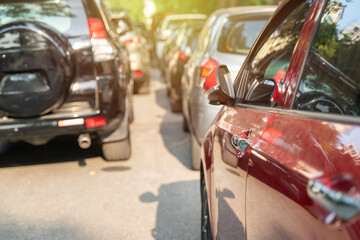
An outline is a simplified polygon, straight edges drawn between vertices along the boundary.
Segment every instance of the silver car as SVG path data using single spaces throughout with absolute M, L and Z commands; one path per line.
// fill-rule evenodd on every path
M 151 58 L 151 45 L 140 33 L 136 31 L 136 27 L 126 12 L 122 12 L 117 14 L 113 14 L 111 17 L 113 22 L 117 28 L 117 31 L 120 36 L 120 41 L 125 44 L 129 54 L 130 65 L 132 74 L 131 74 L 134 81 L 134 93 L 149 93 L 150 87 L 150 80 Z
M 174 15 L 170 15 L 166 17 L 165 18 L 162 24 L 157 36 L 156 47 L 156 51 L 159 61 L 162 62 L 163 58 L 163 49 L 166 42 L 170 36 L 173 30 L 177 28 L 180 28 L 183 23 L 193 23 L 197 21 L 203 21 L 207 19 L 207 16 L 203 14 L 178 14 Z M 163 67 L 161 63 L 160 64 L 160 66 Z
M 183 126 L 184 130 L 190 130 L 191 134 L 192 158 L 192 169 L 200 169 L 200 149 L 202 140 L 210 125 L 219 111 L 221 107 L 210 105 L 202 92 L 202 86 L 205 78 L 212 69 L 221 64 L 227 65 L 234 80 L 240 67 L 244 61 L 250 48 L 271 15 L 277 6 L 254 6 L 252 7 L 238 7 L 218 10 L 209 17 L 201 32 L 194 52 L 186 66 L 182 78 L 182 85 L 183 89 L 182 96 L 182 103 L 184 118 Z

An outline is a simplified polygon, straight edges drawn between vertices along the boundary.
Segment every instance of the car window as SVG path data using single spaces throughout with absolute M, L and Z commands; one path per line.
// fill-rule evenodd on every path
M 357 13 L 360 7 L 360 1 L 334 0 L 330 0 L 326 7 L 316 34 L 309 52 L 308 56 L 294 102 L 294 108 L 308 111 L 359 116 L 360 111 L 360 20 Z
M 215 24 L 217 17 L 217 15 L 211 15 L 208 20 L 205 24 L 200 33 L 197 43 L 196 47 L 195 52 L 200 53 L 201 53 L 205 52 L 209 45 L 210 41 L 211 34 L 213 29 L 213 25 Z
M 230 19 L 224 24 L 219 38 L 218 45 L 218 51 L 225 53 L 240 54 L 247 55 L 251 47 L 267 21 L 268 17 L 261 19 L 244 20 L 238 19 Z
M 289 12 L 281 19 L 285 20 L 279 20 L 280 24 L 278 26 L 267 39 L 261 47 L 249 61 L 248 63 L 247 76 L 242 86 L 245 91 L 239 91 L 238 95 L 241 98 L 249 99 L 249 95 L 251 87 L 263 80 L 273 80 L 280 85 L 283 83 L 290 60 L 299 37 L 303 25 L 313 1 L 309 0 L 308 1 L 298 2 L 293 6 L 287 6 L 293 8 L 289 9 L 283 9 Z
M 66 36 L 70 36 L 89 35 L 86 14 L 81 1 L 67 0 L 49 0 L 45 1 L 41 0 L 35 1 L 27 1 L 17 1 L 5 3 L 0 3 L 0 25 L 15 21 L 24 19 L 43 22 L 49 25 Z

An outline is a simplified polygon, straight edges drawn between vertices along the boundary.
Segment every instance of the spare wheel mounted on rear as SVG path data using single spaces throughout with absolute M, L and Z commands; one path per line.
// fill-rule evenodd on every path
M 37 22 L 25 21 L 18 21 L 6 24 L 0 27 L 0 110 L 5 115 L 13 117 L 29 117 L 42 115 L 47 113 L 61 105 L 72 82 L 75 70 L 75 64 L 74 55 L 70 44 L 64 36 L 45 24 Z

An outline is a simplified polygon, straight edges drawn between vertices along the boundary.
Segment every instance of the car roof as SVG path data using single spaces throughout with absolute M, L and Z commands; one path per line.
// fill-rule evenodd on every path
M 212 15 L 216 15 L 220 16 L 229 17 L 236 15 L 242 15 L 240 14 L 249 15 L 265 13 L 273 13 L 276 9 L 279 6 L 273 5 L 266 5 L 264 6 L 252 6 L 236 7 L 226 8 L 220 9 L 214 12 Z

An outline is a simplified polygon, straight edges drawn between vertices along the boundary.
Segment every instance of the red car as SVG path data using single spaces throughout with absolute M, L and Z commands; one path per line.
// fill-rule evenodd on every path
M 202 239 L 360 239 L 360 47 L 360 21 L 358 16 L 360 1 L 336 0 L 283 0 L 254 44 L 232 86 L 227 66 L 219 66 L 208 75 L 204 84 L 204 91 L 210 103 L 224 105 L 211 126 L 202 144 L 201 161 Z

